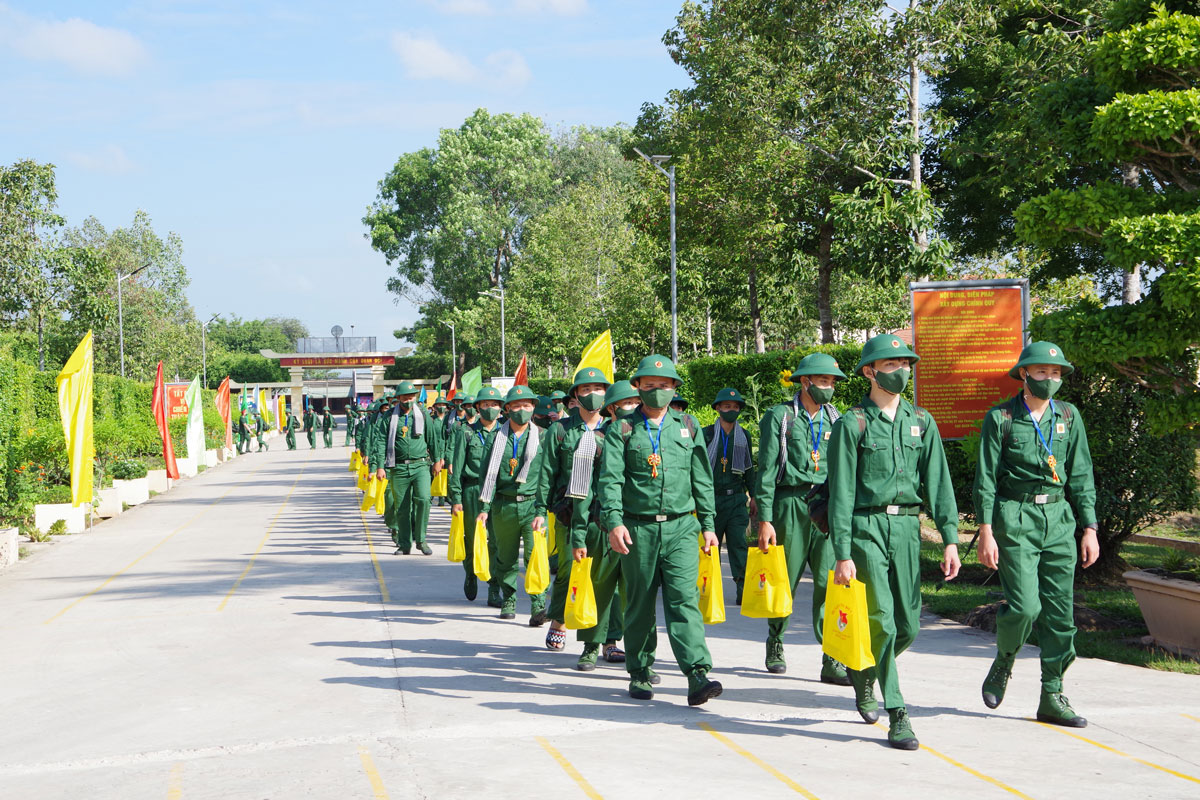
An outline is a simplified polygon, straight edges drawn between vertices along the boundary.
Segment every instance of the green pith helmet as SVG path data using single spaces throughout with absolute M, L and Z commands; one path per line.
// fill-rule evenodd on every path
M 475 401 L 475 395 L 466 394 L 461 396 L 461 405 L 474 405 Z
M 504 402 L 505 405 L 516 401 L 527 400 L 537 403 L 539 398 L 528 386 L 522 385 L 518 385 L 511 388 L 505 397 Z
M 882 334 L 872 338 L 866 342 L 863 348 L 859 363 L 855 369 L 856 374 L 862 376 L 862 368 L 872 364 L 876 361 L 893 358 L 907 358 L 914 364 L 921 359 L 901 338 L 893 334 Z
M 450 400 L 450 402 L 456 405 L 461 405 L 464 401 L 464 395 L 456 394 L 455 397 Z
M 610 384 L 607 378 L 601 370 L 590 367 L 586 367 L 577 371 L 569 395 L 574 396 L 577 388 L 582 385 L 587 384 L 601 384 L 608 388 Z M 564 394 L 559 391 L 554 394 Z
M 1062 367 L 1062 377 L 1068 377 L 1074 370 L 1073 365 L 1067 361 L 1060 348 L 1052 342 L 1039 341 L 1033 342 L 1023 348 L 1018 362 L 1009 372 L 1009 376 L 1020 381 L 1019 368 L 1037 365 L 1056 365 Z
M 631 385 L 630 381 L 622 380 L 611 385 L 606 392 L 604 402 L 605 407 L 629 399 L 638 399 L 639 395 L 636 389 Z
M 639 363 L 638 368 L 631 378 L 631 383 L 645 377 L 664 377 L 676 381 L 676 386 L 682 385 L 682 381 L 677 372 L 674 364 L 668 357 L 657 354 L 652 354 L 642 359 Z
M 396 396 L 414 394 L 418 394 L 418 391 L 411 381 L 405 380 L 396 386 L 394 393 Z
M 567 393 L 560 390 L 556 390 L 550 394 L 550 399 L 556 403 L 565 401 L 567 397 Z
M 712 404 L 714 408 L 721 402 L 729 401 L 738 402 L 743 409 L 745 406 L 745 400 L 737 389 L 730 387 L 721 389 L 717 394 L 716 398 Z
M 682 406 L 682 410 L 686 411 L 689 405 L 688 401 L 682 398 L 677 392 L 668 405 L 675 405 L 677 404 Z
M 800 376 L 831 375 L 840 380 L 848 377 L 842 372 L 834 356 L 824 353 L 810 353 L 801 360 L 791 376 L 793 380 Z
M 503 404 L 505 398 L 497 388 L 492 386 L 484 386 L 475 397 L 476 404 L 482 401 L 490 400 L 494 400 Z
M 547 396 L 539 396 L 534 411 L 534 416 L 547 416 L 551 413 L 556 412 L 557 407 L 553 400 Z

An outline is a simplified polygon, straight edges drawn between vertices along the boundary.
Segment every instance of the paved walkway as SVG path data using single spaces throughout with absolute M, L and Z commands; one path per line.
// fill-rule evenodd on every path
M 590 676 L 573 671 L 578 645 L 561 654 L 543 650 L 544 630 L 499 620 L 482 596 L 471 605 L 461 596 L 462 568 L 444 560 L 448 515 L 436 508 L 430 530 L 435 556 L 393 556 L 378 516 L 361 517 L 346 465 L 348 449 L 286 452 L 278 440 L 270 453 L 249 455 L 186 482 L 168 494 L 0 573 L 0 798 L 164 798 L 754 797 L 875 797 L 1194 798 L 1200 796 L 1200 678 L 1084 659 L 1069 674 L 1069 697 L 1093 724 L 1078 735 L 1029 721 L 1037 702 L 1037 651 L 1026 648 L 1003 708 L 991 713 L 979 701 L 979 685 L 992 656 L 992 636 L 930 618 L 914 649 L 901 658 L 902 682 L 923 750 L 905 754 L 886 747 L 885 730 L 858 722 L 850 691 L 818 683 L 819 650 L 800 619 L 788 634 L 789 674 L 771 677 L 762 670 L 764 622 L 736 616 L 707 630 L 724 696 L 697 710 L 686 707 L 686 681 L 674 668 L 665 636 L 660 634 L 661 685 L 651 703 L 630 700 L 622 667 L 603 665 Z

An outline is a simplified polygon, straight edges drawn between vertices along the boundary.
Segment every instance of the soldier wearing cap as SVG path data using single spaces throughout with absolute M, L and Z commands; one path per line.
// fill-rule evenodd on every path
M 448 496 L 454 513 L 463 513 L 466 548 L 464 593 L 469 602 L 476 599 L 478 587 L 474 566 L 473 551 L 476 520 L 481 512 L 480 494 L 480 480 L 485 464 L 484 459 L 500 426 L 498 422 L 503 396 L 495 387 L 485 386 L 470 400 L 478 412 L 479 418 L 458 428 L 459 434 L 454 443 L 454 452 L 450 460 L 452 466 L 448 480 Z M 499 581 L 494 579 L 489 587 L 488 604 L 494 607 L 501 607 Z M 489 537 L 489 560 L 494 557 L 494 544 Z
M 997 614 L 997 655 L 981 689 L 985 705 L 996 709 L 1003 700 L 1016 655 L 1036 626 L 1040 651 L 1042 688 L 1037 720 L 1070 727 L 1086 727 L 1087 721 L 1073 710 L 1063 692 L 1063 675 L 1075 658 L 1073 588 L 1076 563 L 1075 529 L 1083 529 L 1078 555 L 1087 569 L 1099 558 L 1093 467 L 1084 423 L 1075 405 L 1052 399 L 1074 368 L 1053 342 L 1034 342 L 1025 347 L 1009 375 L 1023 383 L 1020 393 L 992 408 L 983 420 L 974 492 L 979 531 L 978 556 L 981 563 L 999 573 L 1006 600 Z
M 732 576 L 736 586 L 736 603 L 741 604 L 747 556 L 747 534 L 751 517 L 757 515 L 757 507 L 752 495 L 755 485 L 755 470 L 749 437 L 737 420 L 745 408 L 745 399 L 735 388 L 725 387 L 718 392 L 712 406 L 719 415 L 718 421 L 704 429 L 710 466 L 713 472 L 716 510 L 715 533 L 719 541 L 724 540 Z M 746 504 L 749 495 L 749 510 Z
M 526 385 L 513 386 L 505 398 L 505 410 L 508 418 L 493 437 L 481 476 L 479 521 L 491 522 L 496 548 L 496 557 L 492 566 L 492 575 L 498 580 L 502 598 L 500 619 L 515 619 L 519 553 L 523 545 L 526 566 L 532 553 L 534 523 L 538 477 L 544 450 L 544 431 L 531 423 L 537 396 Z M 530 626 L 537 627 L 545 622 L 545 592 L 531 596 Z
M 549 426 L 556 418 L 556 407 L 548 396 L 537 396 L 536 404 L 533 416 L 533 423 L 544 430 L 548 430 Z
M 859 713 L 866 722 L 875 723 L 879 714 L 873 686 L 877 675 L 889 716 L 888 742 L 896 749 L 913 750 L 919 748 L 899 686 L 896 659 L 917 637 L 921 610 L 919 509 L 924 501 L 945 545 L 941 569 L 947 581 L 957 576 L 960 566 L 958 551 L 958 513 L 949 470 L 936 423 L 927 411 L 914 406 L 901 396 L 919 356 L 895 335 L 883 334 L 866 342 L 856 372 L 871 381 L 871 393 L 835 423 L 831 440 L 828 519 L 836 564 L 834 581 L 842 585 L 857 577 L 865 583 L 874 668 L 850 672 Z
M 423 407 L 416 403 L 417 391 L 410 381 L 403 381 L 396 387 L 396 401 L 389 414 L 380 416 L 368 464 L 378 480 L 387 479 L 388 505 L 385 518 L 397 547 L 396 553 L 409 554 L 414 543 L 425 556 L 433 553 L 425 539 L 430 506 L 430 466 L 437 458 L 442 448 L 441 431 Z
M 285 432 L 285 440 L 288 450 L 296 450 L 297 444 L 296 433 L 300 426 L 299 420 L 289 407 L 288 410 Z
M 687 400 L 677 393 L 676 393 L 669 404 L 671 409 L 682 413 L 687 411 L 689 404 Z
M 336 427 L 336 422 L 332 415 L 331 411 L 327 402 L 323 410 L 321 424 L 323 435 L 323 441 L 326 449 L 332 448 L 333 444 L 333 431 Z
M 699 425 L 690 415 L 667 408 L 682 382 L 671 360 L 662 355 L 644 357 L 631 380 L 642 402 L 641 411 L 612 425 L 606 433 L 599 488 L 602 521 L 609 534 L 609 544 L 621 557 L 621 570 L 627 593 L 626 624 L 627 668 L 630 674 L 629 695 L 636 699 L 651 699 L 657 677 L 652 669 L 656 647 L 656 604 L 661 585 L 668 635 L 677 663 L 688 679 L 688 704 L 697 706 L 721 694 L 722 684 L 707 677 L 712 665 L 699 606 L 697 533 L 701 535 L 705 553 L 718 544 L 714 531 L 713 478 Z
M 568 400 L 569 394 L 560 390 L 555 390 L 550 394 L 549 399 L 554 411 L 558 416 L 554 419 L 560 419 L 566 416 L 568 410 L 566 405 Z
M 237 450 L 239 454 L 244 454 L 249 452 L 252 421 L 249 411 L 243 410 L 240 415 L 238 421 L 238 435 Z
M 799 388 L 793 398 L 768 410 L 760 424 L 759 453 L 759 480 L 756 490 L 759 511 L 758 546 L 765 551 L 777 543 L 784 548 L 793 595 L 807 565 L 812 573 L 813 585 L 811 620 L 818 644 L 822 641 L 824 609 L 828 575 L 834 564 L 833 550 L 829 538 L 809 518 L 808 496 L 813 487 L 824 483 L 829 476 L 828 447 L 834 424 L 840 415 L 831 403 L 836 381 L 847 379 L 834 358 L 826 353 L 812 353 L 801 360 L 791 376 Z M 786 673 L 783 638 L 791 617 L 769 619 L 765 666 L 770 673 Z M 826 684 L 851 685 L 844 667 L 823 653 L 820 680 Z
M 305 407 L 303 414 L 303 420 L 306 436 L 310 449 L 316 449 L 316 416 L 311 407 Z
M 614 420 L 626 418 L 635 413 L 640 405 L 640 399 L 637 391 L 628 380 L 621 380 L 614 383 L 605 394 L 605 411 L 610 423 Z
M 265 434 L 268 429 L 266 423 L 260 414 L 255 414 L 255 433 L 257 440 L 258 448 L 258 452 L 270 449 L 264 438 Z
M 558 561 L 549 614 L 552 625 L 545 642 L 549 649 L 558 650 L 564 647 L 565 607 L 572 562 L 592 555 L 592 576 L 598 612 L 598 624 L 576 634 L 585 647 L 575 667 L 581 671 L 593 671 L 601 652 L 610 663 L 624 661 L 624 653 L 617 648 L 615 639 L 608 641 L 609 615 L 620 569 L 618 559 L 612 554 L 598 523 L 599 515 L 594 501 L 604 438 L 601 414 L 609 382 L 604 373 L 593 367 L 585 367 L 576 373 L 570 393 L 579 403 L 578 408 L 552 424 L 548 430 L 537 490 L 535 529 L 543 527 L 547 511 L 553 511 L 557 517 Z
M 345 410 L 345 437 L 344 446 L 351 446 L 354 442 L 354 435 L 359 414 L 356 405 L 357 399 L 352 397 Z

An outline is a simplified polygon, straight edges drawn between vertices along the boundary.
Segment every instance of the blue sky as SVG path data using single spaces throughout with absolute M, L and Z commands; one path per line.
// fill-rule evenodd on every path
M 680 0 L 395 0 L 391 2 L 254 2 L 167 0 L 120 2 L 0 2 L 0 162 L 29 158 L 57 164 L 60 209 L 73 225 L 94 214 L 109 228 L 128 224 L 139 207 L 149 212 L 159 233 L 175 231 L 183 238 L 191 282 L 189 296 L 202 320 L 218 312 L 252 318 L 276 315 L 298 316 L 318 336 L 337 323 L 359 335 L 377 335 L 383 348 L 395 347 L 392 330 L 411 323 L 415 310 L 395 303 L 384 287 L 390 269 L 364 240 L 361 219 L 380 179 L 400 154 L 434 143 L 440 128 L 455 127 L 475 108 L 534 113 L 551 125 L 633 123 L 644 101 L 661 101 L 667 91 L 687 80 L 660 43 L 681 5 Z

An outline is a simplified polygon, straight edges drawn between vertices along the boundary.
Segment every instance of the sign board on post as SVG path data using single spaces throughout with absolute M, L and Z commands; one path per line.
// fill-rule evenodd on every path
M 978 429 L 986 412 L 993 406 L 1018 390 L 1020 384 L 1007 376 L 1008 371 L 1018 359 L 1025 342 L 1029 311 L 1028 282 L 1023 279 L 999 279 L 911 283 L 914 349 L 921 357 L 914 370 L 914 390 L 916 402 L 933 414 L 943 439 L 960 439 Z
M 187 416 L 189 409 L 185 397 L 189 383 L 169 383 L 164 385 L 167 413 L 168 418 L 179 418 Z

